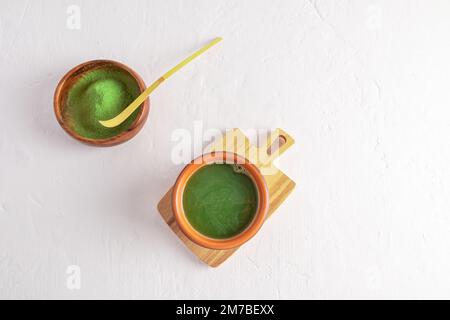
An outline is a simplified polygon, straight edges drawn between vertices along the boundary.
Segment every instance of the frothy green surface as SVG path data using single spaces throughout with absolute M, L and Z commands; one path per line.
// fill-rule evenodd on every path
M 250 177 L 243 173 L 239 173 L 234 170 L 232 165 L 226 164 L 210 164 L 198 170 L 187 182 L 183 195 L 183 208 L 187 218 L 193 228 L 203 234 L 212 238 L 221 239 L 228 238 L 238 234 L 244 230 L 252 221 L 256 212 L 258 204 L 258 197 L 256 188 Z
M 105 139 L 115 136 L 129 128 L 135 119 L 139 110 L 137 110 L 122 124 L 114 128 L 107 128 L 101 125 L 98 120 L 106 120 L 115 117 L 135 99 L 141 93 L 138 85 L 134 78 L 129 74 L 121 70 L 105 69 L 91 71 L 87 73 L 77 81 L 69 91 L 66 105 L 63 115 L 70 128 L 83 137 L 94 139 Z

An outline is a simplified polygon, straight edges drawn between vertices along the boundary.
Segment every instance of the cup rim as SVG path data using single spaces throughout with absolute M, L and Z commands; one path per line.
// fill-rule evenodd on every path
M 218 152 L 214 152 L 204 154 L 196 158 L 184 168 L 178 177 L 173 189 L 172 196 L 172 206 L 175 219 L 182 232 L 193 242 L 203 247 L 212 249 L 221 250 L 236 248 L 243 244 L 254 236 L 258 232 L 265 220 L 269 207 L 269 191 L 264 177 L 261 173 L 257 166 L 252 163 L 247 159 L 235 153 L 222 151 Z M 211 238 L 202 234 L 192 227 L 185 214 L 183 207 L 183 193 L 186 185 L 190 177 L 201 168 L 209 164 L 217 162 L 222 161 L 226 163 L 237 163 L 243 167 L 253 180 L 258 193 L 258 208 L 252 221 L 248 227 L 240 233 L 230 238 L 222 239 Z
M 77 65 L 68 71 L 61 79 L 55 89 L 53 101 L 55 115 L 58 122 L 65 132 L 75 139 L 88 145 L 102 147 L 118 145 L 127 141 L 134 137 L 143 127 L 148 117 L 150 106 L 150 101 L 148 97 L 141 105 L 137 116 L 129 128 L 115 136 L 103 139 L 95 139 L 82 136 L 68 126 L 63 117 L 63 112 L 64 106 L 60 104 L 63 96 L 73 84 L 67 84 L 71 79 L 77 77 L 99 65 L 110 66 L 120 69 L 130 74 L 137 83 L 141 92 L 143 92 L 146 88 L 145 82 L 138 73 L 128 66 L 118 61 L 105 59 L 97 59 L 84 62 Z

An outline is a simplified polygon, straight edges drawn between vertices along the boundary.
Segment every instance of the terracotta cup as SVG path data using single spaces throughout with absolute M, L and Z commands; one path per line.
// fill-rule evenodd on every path
M 180 174 L 174 186 L 172 194 L 172 202 L 173 212 L 178 225 L 182 231 L 190 240 L 203 247 L 220 250 L 235 248 L 243 244 L 255 235 L 262 225 L 266 217 L 269 206 L 269 194 L 267 185 L 263 176 L 257 167 L 248 160 L 234 153 L 226 152 L 212 152 L 201 156 L 188 164 Z M 258 205 L 256 213 L 253 220 L 247 228 L 240 233 L 230 238 L 224 239 L 217 239 L 211 238 L 200 233 L 191 226 L 184 212 L 183 205 L 183 195 L 187 182 L 191 176 L 201 168 L 212 163 L 221 163 L 238 164 L 244 169 L 253 181 L 257 190 L 258 196 Z
M 61 126 L 70 136 L 79 141 L 91 145 L 101 147 L 116 145 L 127 141 L 134 137 L 142 128 L 148 117 L 150 106 L 149 98 L 140 106 L 139 112 L 135 120 L 129 128 L 115 136 L 104 139 L 93 139 L 84 137 L 73 131 L 63 119 L 63 112 L 66 104 L 68 93 L 71 87 L 87 72 L 99 69 L 114 69 L 124 71 L 132 76 L 136 81 L 141 91 L 145 90 L 146 86 L 142 78 L 133 70 L 129 67 L 121 63 L 110 60 L 93 60 L 78 65 L 66 73 L 60 81 L 56 88 L 54 96 L 54 110 L 57 120 Z

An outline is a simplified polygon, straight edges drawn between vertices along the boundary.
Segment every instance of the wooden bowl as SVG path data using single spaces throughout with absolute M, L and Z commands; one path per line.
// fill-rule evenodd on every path
M 200 156 L 187 165 L 180 174 L 174 186 L 172 193 L 172 206 L 174 215 L 180 229 L 190 240 L 203 247 L 212 249 L 221 250 L 229 249 L 238 247 L 253 237 L 261 227 L 267 215 L 269 207 L 269 191 L 265 180 L 259 169 L 252 163 L 248 160 L 234 153 L 228 152 L 213 152 Z M 224 239 L 219 239 L 211 238 L 202 234 L 192 227 L 187 218 L 184 212 L 183 205 L 183 196 L 184 190 L 189 179 L 197 170 L 211 163 L 221 163 L 238 164 L 243 167 L 253 181 L 258 193 L 258 208 L 252 221 L 248 227 L 240 233 L 230 238 Z
M 142 78 L 133 70 L 129 67 L 119 62 L 108 60 L 93 60 L 78 65 L 66 73 L 57 85 L 54 96 L 54 110 L 57 120 L 61 126 L 70 136 L 79 141 L 92 146 L 103 147 L 116 145 L 127 141 L 134 137 L 142 128 L 148 117 L 150 107 L 150 103 L 148 97 L 141 105 L 138 114 L 135 120 L 128 129 L 112 137 L 104 139 L 93 139 L 82 136 L 70 128 L 63 118 L 63 113 L 66 103 L 69 90 L 83 75 L 92 70 L 108 68 L 113 69 L 119 69 L 131 75 L 136 81 L 141 91 L 145 90 L 146 86 Z

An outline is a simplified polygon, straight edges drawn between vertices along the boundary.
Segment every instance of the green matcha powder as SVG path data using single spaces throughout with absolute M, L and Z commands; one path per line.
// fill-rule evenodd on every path
M 140 93 L 140 89 L 135 79 L 129 74 L 121 70 L 107 69 L 100 69 L 91 71 L 82 76 L 73 86 L 69 91 L 66 106 L 63 115 L 70 128 L 80 135 L 87 138 L 94 139 L 106 139 L 117 135 L 129 129 L 131 125 L 134 121 L 140 109 L 138 109 L 124 122 L 119 126 L 112 128 L 107 128 L 101 125 L 98 121 L 113 118 L 128 106 Z

